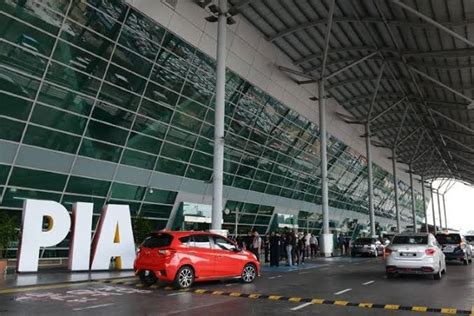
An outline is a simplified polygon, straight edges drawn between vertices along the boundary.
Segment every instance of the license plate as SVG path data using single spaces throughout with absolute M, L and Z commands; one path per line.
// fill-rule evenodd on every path
M 448 246 L 444 248 L 443 251 L 449 253 L 453 252 L 454 250 L 455 249 L 450 246 Z
M 402 252 L 401 251 L 400 256 L 409 257 L 415 257 L 416 255 L 416 253 L 410 253 Z

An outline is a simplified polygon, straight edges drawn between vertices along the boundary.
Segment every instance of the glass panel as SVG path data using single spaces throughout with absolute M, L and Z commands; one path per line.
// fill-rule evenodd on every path
M 80 141 L 80 137 L 78 137 L 56 131 L 51 130 L 35 126 L 30 125 L 27 129 L 24 140 L 24 143 L 32 145 L 70 153 L 75 153 Z
M 67 187 L 66 191 L 70 193 L 75 193 L 88 195 L 99 196 L 106 196 L 111 182 L 105 181 L 95 180 L 93 179 L 75 176 L 71 176 Z
M 59 174 L 54 173 L 23 168 L 15 167 L 13 170 L 10 182 L 10 186 L 14 186 L 44 190 L 57 191 L 62 192 L 66 181 L 67 176 Z

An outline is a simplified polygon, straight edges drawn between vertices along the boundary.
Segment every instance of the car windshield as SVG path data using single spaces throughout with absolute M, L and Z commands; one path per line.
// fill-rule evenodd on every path
M 397 245 L 395 244 L 400 244 L 419 245 L 426 245 L 428 242 L 428 236 L 395 236 L 393 239 L 392 244 Z
M 474 235 L 468 235 L 470 236 L 465 236 L 466 240 L 471 243 L 474 242 Z
M 459 234 L 438 234 L 437 233 L 436 238 L 440 244 L 458 244 L 461 242 L 461 238 Z
M 354 242 L 359 243 L 370 244 L 374 242 L 373 239 L 369 238 L 359 238 Z
M 170 245 L 172 241 L 173 237 L 171 235 L 167 234 L 154 234 L 149 236 L 143 241 L 142 246 L 148 248 L 157 248 L 166 247 Z

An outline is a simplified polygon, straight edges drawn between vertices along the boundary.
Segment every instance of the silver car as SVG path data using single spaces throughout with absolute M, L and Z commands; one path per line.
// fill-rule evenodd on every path
M 386 272 L 387 278 L 391 278 L 399 274 L 411 274 L 432 275 L 435 280 L 441 279 L 442 274 L 446 273 L 446 267 L 445 256 L 435 237 L 431 234 L 427 233 L 403 233 L 394 236 L 392 241 L 389 246 L 385 249 L 386 265 Z

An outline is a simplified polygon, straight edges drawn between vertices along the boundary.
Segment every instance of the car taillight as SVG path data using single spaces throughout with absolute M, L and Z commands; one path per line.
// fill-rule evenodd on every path
M 391 254 L 392 253 L 392 249 L 388 248 L 385 248 L 384 251 L 385 256 L 387 256 Z
M 158 254 L 163 256 L 167 256 L 171 255 L 174 251 L 175 250 L 169 249 L 159 249 L 158 252 Z
M 425 254 L 429 256 L 432 256 L 436 253 L 436 249 L 430 248 L 429 248 L 425 250 Z

